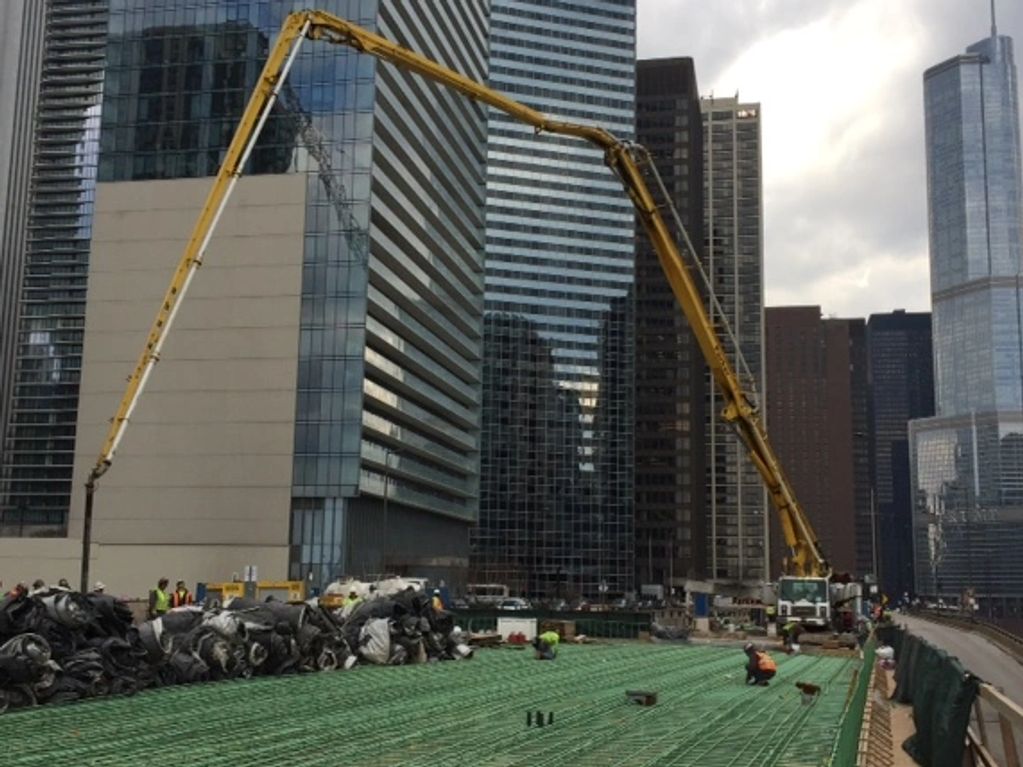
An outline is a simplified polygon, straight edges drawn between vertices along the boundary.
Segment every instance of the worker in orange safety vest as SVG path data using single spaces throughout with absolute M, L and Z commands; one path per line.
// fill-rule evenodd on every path
M 176 584 L 175 590 L 171 595 L 171 607 L 176 608 L 193 604 L 193 598 L 186 585 L 183 580 L 179 580 Z
M 748 661 L 746 669 L 746 683 L 762 686 L 768 686 L 768 680 L 775 675 L 777 670 L 776 663 L 767 652 L 760 650 L 752 643 L 747 643 L 744 648 Z

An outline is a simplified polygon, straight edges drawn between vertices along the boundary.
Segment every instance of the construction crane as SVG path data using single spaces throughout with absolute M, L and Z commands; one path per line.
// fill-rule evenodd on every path
M 600 148 L 610 169 L 619 177 L 651 242 L 675 296 L 684 313 L 725 402 L 722 417 L 733 426 L 760 475 L 777 510 L 789 555 L 784 563 L 788 581 L 806 595 L 822 586 L 826 606 L 831 570 L 808 519 L 798 502 L 767 436 L 753 401 L 742 387 L 704 307 L 696 285 L 644 179 L 643 168 L 653 168 L 649 156 L 641 146 L 620 140 L 603 128 L 555 120 L 450 69 L 341 18 L 321 11 L 308 10 L 291 13 L 285 20 L 240 121 L 160 307 L 112 422 L 100 453 L 86 483 L 81 582 L 83 591 L 87 589 L 94 495 L 97 483 L 110 467 L 118 447 L 160 353 L 181 302 L 204 257 L 211 236 L 305 39 L 318 40 L 347 46 L 452 89 L 534 127 L 536 132 L 576 137 Z M 691 243 L 685 238 L 691 258 L 696 259 Z

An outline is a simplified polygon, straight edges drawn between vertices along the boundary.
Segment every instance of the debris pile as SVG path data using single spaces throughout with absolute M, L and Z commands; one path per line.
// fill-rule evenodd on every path
M 650 631 L 652 641 L 657 642 L 687 642 L 690 634 L 689 629 L 681 626 L 663 625 L 656 621 L 652 621 Z
M 361 662 L 394 665 L 472 657 L 466 635 L 455 627 L 452 615 L 434 610 L 428 597 L 410 589 L 385 599 L 381 597 L 336 610 L 322 608 L 315 599 L 305 603 L 234 599 L 222 606 L 192 606 L 175 609 L 154 620 L 133 624 L 129 606 L 111 596 L 55 589 L 45 593 L 9 595 L 0 599 L 0 713 L 13 708 L 112 695 L 128 695 L 153 687 L 304 672 L 349 669 Z

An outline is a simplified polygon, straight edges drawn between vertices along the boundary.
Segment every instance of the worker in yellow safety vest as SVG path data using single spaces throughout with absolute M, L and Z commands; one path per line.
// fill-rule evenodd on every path
M 533 643 L 536 660 L 555 660 L 557 653 L 557 647 L 560 641 L 560 635 L 555 631 L 546 631 L 534 638 Z
M 150 620 L 154 619 L 166 613 L 170 609 L 171 599 L 170 594 L 166 591 L 170 581 L 165 577 L 159 579 L 157 587 L 149 592 L 147 615 Z
M 744 648 L 748 661 L 746 668 L 746 683 L 762 686 L 768 686 L 768 680 L 775 675 L 777 668 L 775 662 L 767 652 L 760 650 L 752 643 L 747 643 Z

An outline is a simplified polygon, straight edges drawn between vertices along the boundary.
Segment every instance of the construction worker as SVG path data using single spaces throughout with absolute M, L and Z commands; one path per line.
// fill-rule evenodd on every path
M 193 604 L 194 600 L 183 580 L 179 580 L 176 584 L 175 590 L 171 596 L 171 607 L 176 608 Z
M 783 646 L 787 654 L 795 651 L 794 645 L 798 647 L 799 639 L 804 630 L 801 623 L 795 620 L 790 620 L 781 628 L 781 634 L 783 641 Z
M 101 581 L 97 581 L 93 588 L 92 593 L 96 594 L 101 595 L 105 593 L 105 584 Z
M 560 635 L 555 631 L 551 630 L 542 633 L 535 637 L 532 644 L 535 649 L 535 660 L 555 660 L 557 653 L 557 647 L 560 641 Z
M 747 643 L 744 648 L 748 661 L 746 668 L 746 684 L 752 684 L 760 686 L 768 686 L 768 680 L 775 675 L 777 668 L 775 662 L 767 652 L 760 650 L 752 643 Z
M 444 611 L 444 606 L 439 589 L 434 589 L 432 598 L 431 603 L 434 610 L 439 611 Z
M 23 583 L 18 582 L 6 596 L 13 599 L 18 599 L 22 598 L 28 594 L 28 587 Z
M 170 608 L 170 596 L 167 592 L 167 588 L 169 581 L 165 576 L 159 579 L 157 587 L 149 592 L 149 596 L 147 612 L 147 617 L 152 620 L 166 613 Z

